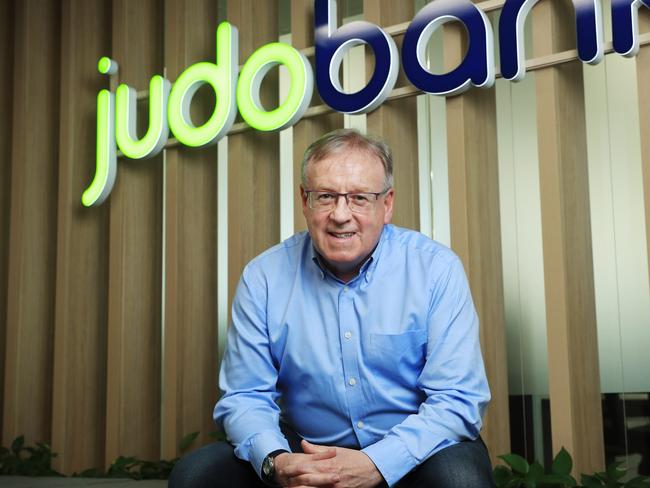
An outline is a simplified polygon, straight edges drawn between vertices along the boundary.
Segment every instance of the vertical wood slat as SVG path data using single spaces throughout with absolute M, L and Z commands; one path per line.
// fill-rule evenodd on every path
M 7 305 L 7 278 L 9 235 L 9 217 L 10 201 L 12 117 L 13 66 L 14 36 L 13 28 L 14 6 L 13 2 L 2 1 L 0 5 L 0 66 L 2 70 L 0 77 L 0 132 L 3 136 L 0 140 L 0 419 L 3 419 L 4 401 L 4 384 Z M 2 424 L 0 420 L 0 441 L 2 438 Z
M 641 87 L 647 87 L 650 82 L 650 46 L 646 45 L 641 47 L 636 59 L 637 73 L 638 94 L 640 133 L 647 134 L 650 129 L 650 91 Z M 648 260 L 650 264 L 650 142 L 649 138 L 641 136 L 641 155 L 645 209 L 646 240 Z M 650 32 L 650 10 L 641 7 L 639 13 L 639 32 L 642 33 Z M 648 271 L 650 276 L 650 265 Z
M 547 321 L 549 384 L 553 446 L 555 453 L 563 446 L 574 455 L 574 472 L 592 472 L 602 469 L 604 462 L 603 438 L 590 222 L 585 113 L 582 66 L 580 60 L 560 66 L 547 68 L 536 73 L 537 112 L 543 247 Z M 575 47 L 575 34 L 572 23 L 567 21 L 573 14 L 570 2 L 542 2 L 533 11 L 533 41 L 536 57 Z
M 229 269 L 228 292 L 230 304 L 243 268 L 249 260 L 279 241 L 279 133 L 265 133 L 252 130 L 230 136 L 228 140 L 228 194 L 228 255 Z M 278 0 L 259 2 L 252 0 L 228 0 L 227 7 L 228 20 L 239 29 L 239 64 L 243 64 L 251 53 L 263 45 L 278 40 Z M 270 105 L 276 106 L 278 98 L 278 87 L 277 72 L 271 71 L 262 84 L 260 98 Z
M 306 230 L 306 223 L 302 211 L 302 204 L 298 188 L 301 181 L 301 168 L 302 158 L 307 147 L 321 136 L 338 128 L 342 128 L 344 124 L 342 113 L 334 112 L 327 114 L 300 120 L 293 127 L 294 192 L 294 228 L 296 232 Z M 292 44 L 296 49 L 303 49 L 310 46 L 314 46 L 314 21 L 313 2 L 301 0 L 291 0 L 291 22 Z M 322 103 L 315 85 L 313 103 Z
M 393 152 L 395 186 L 395 200 L 393 218 L 394 224 L 414 229 L 419 229 L 420 218 L 419 213 L 417 121 L 417 101 L 415 96 L 404 99 L 385 102 L 367 116 L 367 129 L 369 133 L 379 135 L 389 143 Z M 412 2 L 405 4 L 388 0 L 364 0 L 364 19 L 379 26 L 392 25 L 412 20 L 414 14 L 414 6 Z M 400 51 L 403 35 L 395 39 Z M 370 70 L 375 61 L 369 60 L 367 69 Z M 366 50 L 368 56 L 375 56 L 370 50 Z
M 167 459 L 179 456 L 177 446 L 183 435 L 199 430 L 201 434 L 195 445 L 203 444 L 209 441 L 207 434 L 215 429 L 211 416 L 217 394 L 217 271 L 217 146 L 195 150 L 178 146 L 166 152 L 165 235 L 165 327 L 163 373 L 162 457 Z M 218 21 L 217 4 L 212 0 L 167 0 L 165 6 L 165 63 L 169 80 L 176 80 L 185 68 L 199 61 L 215 62 L 215 38 Z M 202 109 L 195 122 L 207 120 L 209 106 L 198 95 L 193 104 L 194 108 Z
M 53 351 L 56 230 L 56 194 L 58 156 L 59 52 L 60 20 L 59 1 L 27 0 L 15 3 L 15 56 L 13 90 L 13 114 L 11 192 L 7 310 L 6 361 L 2 443 L 6 445 L 18 435 L 25 434 L 27 442 L 49 441 L 51 432 L 52 357 Z
M 52 430 L 52 446 L 58 456 L 54 461 L 55 468 L 67 474 L 94 466 L 102 467 L 104 459 L 106 388 L 106 349 L 108 204 L 97 208 L 84 208 L 81 203 L 81 194 L 93 179 L 95 164 L 95 118 L 97 93 L 108 84 L 106 78 L 99 74 L 96 67 L 98 58 L 110 52 L 110 27 L 104 20 L 111 17 L 109 0 L 71 0 L 62 4 L 61 109 L 59 140 L 59 176 L 56 296 Z
M 510 451 L 510 439 L 506 339 L 501 245 L 496 118 L 496 96 L 494 87 L 487 90 L 474 88 L 461 96 L 447 98 L 446 104 L 447 118 L 449 194 L 450 203 L 451 245 L 463 262 L 469 281 L 480 322 L 480 335 L 482 351 L 492 396 L 484 421 L 483 435 L 494 463 L 497 456 Z M 445 26 L 445 64 L 452 67 L 463 55 L 461 37 L 458 25 Z
M 146 459 L 156 459 L 160 457 L 161 323 L 162 155 L 152 159 L 137 161 L 122 158 L 118 161 L 116 183 L 108 201 L 110 207 L 109 244 L 108 337 L 106 435 L 106 462 L 110 463 L 119 455 L 134 455 Z M 163 0 L 144 0 L 136 2 L 125 0 L 115 0 L 113 4 L 113 57 L 120 65 L 119 80 L 139 90 L 148 89 L 150 77 L 163 72 Z M 148 120 L 148 110 L 138 110 L 138 116 Z

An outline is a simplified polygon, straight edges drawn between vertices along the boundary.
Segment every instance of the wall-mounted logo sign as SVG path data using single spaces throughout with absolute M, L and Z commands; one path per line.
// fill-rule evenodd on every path
M 157 74 L 151 79 L 149 94 L 149 128 L 141 139 L 136 134 L 136 91 L 131 87 L 121 83 L 114 94 L 107 90 L 100 91 L 97 98 L 97 140 L 96 171 L 93 181 L 83 194 L 82 201 L 87 207 L 101 204 L 111 192 L 117 174 L 116 147 L 129 159 L 141 159 L 155 156 L 166 144 L 170 131 L 182 146 L 201 147 L 218 142 L 232 127 L 237 111 L 250 126 L 261 131 L 281 130 L 296 123 L 306 111 L 312 97 L 314 74 L 306 57 L 290 45 L 276 42 L 262 46 L 249 57 L 239 72 L 237 28 L 224 21 L 216 28 L 216 62 L 202 62 L 189 66 L 173 84 Z M 469 0 L 433 0 L 418 12 L 404 34 L 401 56 L 403 69 L 411 83 L 423 92 L 443 96 L 459 94 L 472 86 L 486 88 L 493 86 L 495 74 L 492 28 L 486 14 Z M 323 101 L 336 111 L 352 114 L 366 113 L 375 109 L 388 97 L 396 82 L 400 56 L 394 40 L 381 28 L 368 22 L 358 21 L 337 27 L 336 0 L 315 0 L 315 76 L 317 89 Z M 519 81 L 525 76 L 525 63 L 523 34 L 525 21 L 531 9 L 540 0 L 505 0 L 499 20 L 501 73 L 505 79 Z M 434 32 L 444 24 L 453 20 L 465 24 L 470 44 L 464 58 L 456 68 L 444 74 L 433 74 L 427 67 L 427 46 Z M 600 0 L 573 0 L 579 57 L 583 62 L 595 64 L 603 59 L 603 26 Z M 650 0 L 612 0 L 612 35 L 615 52 L 625 56 L 634 56 L 638 51 L 638 11 L 641 6 L 650 7 Z M 345 93 L 339 81 L 340 68 L 345 54 L 359 44 L 370 45 L 375 57 L 375 69 L 367 85 L 356 93 Z M 285 65 L 290 76 L 290 90 L 284 101 L 275 109 L 266 111 L 260 100 L 260 86 L 267 72 L 276 65 Z M 212 114 L 202 126 L 194 126 L 190 116 L 190 105 L 197 90 L 207 83 L 216 93 L 216 103 Z M 99 60 L 98 69 L 102 74 L 116 74 L 117 62 L 105 57 Z

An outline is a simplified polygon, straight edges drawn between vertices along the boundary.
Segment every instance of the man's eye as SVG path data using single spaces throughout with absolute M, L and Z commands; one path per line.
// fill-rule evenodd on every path
M 322 193 L 317 195 L 317 198 L 319 202 L 328 202 L 334 199 L 334 195 L 331 193 Z
M 364 194 L 354 194 L 350 195 L 350 197 L 355 203 L 360 204 L 364 204 L 368 202 L 369 200 L 368 196 Z

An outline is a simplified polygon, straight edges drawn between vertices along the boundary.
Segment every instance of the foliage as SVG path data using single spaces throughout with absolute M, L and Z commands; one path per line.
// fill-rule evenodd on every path
M 52 451 L 49 445 L 42 443 L 36 443 L 36 447 L 25 447 L 23 435 L 14 440 L 10 448 L 0 447 L 0 475 L 39 476 L 64 476 L 51 468 L 51 460 L 58 455 Z M 150 479 L 167 479 L 178 459 L 153 461 L 142 460 L 135 457 L 119 456 L 109 467 L 105 472 L 99 468 L 91 468 L 72 475 L 77 477 L 128 478 L 139 480 Z M 178 446 L 181 453 L 185 452 L 194 442 L 199 435 L 198 431 L 186 435 L 180 441 Z M 225 440 L 225 436 L 220 432 L 211 432 L 207 435 L 215 440 Z
M 497 488 L 566 488 L 570 487 L 585 488 L 650 488 L 650 478 L 643 475 L 623 482 L 627 471 L 620 463 L 611 463 L 605 471 L 589 475 L 583 473 L 580 477 L 580 485 L 570 474 L 574 464 L 569 453 L 563 447 L 553 460 L 550 472 L 546 472 L 540 463 L 536 461 L 531 464 L 518 454 L 507 454 L 498 457 L 507 464 L 495 467 L 494 476 Z M 19 436 L 12 443 L 10 448 L 0 447 L 0 475 L 39 476 L 64 476 L 51 468 L 52 459 L 57 456 L 46 443 L 36 443 L 35 447 L 25 446 L 24 436 Z M 72 475 L 81 477 L 128 478 L 139 480 L 150 479 L 167 479 L 178 459 L 151 461 L 141 460 L 135 457 L 119 456 L 106 471 L 98 468 L 92 468 Z M 181 454 L 190 448 L 199 435 L 198 431 L 185 435 L 180 441 L 178 445 Z M 222 432 L 211 432 L 207 435 L 217 441 L 226 440 Z
M 650 478 L 645 476 L 638 476 L 626 482 L 621 481 L 625 476 L 627 470 L 621 467 L 622 463 L 618 462 L 608 465 L 606 472 L 599 472 L 593 475 L 582 474 L 581 479 L 581 483 L 587 488 L 598 488 L 603 487 L 608 488 L 613 487 L 640 488 L 650 488 Z
M 590 475 L 583 474 L 580 478 L 581 485 L 570 475 L 573 465 L 572 457 L 563 447 L 553 460 L 550 472 L 546 472 L 540 463 L 536 461 L 530 464 L 522 457 L 516 454 L 510 454 L 499 456 L 508 466 L 497 466 L 494 470 L 494 476 L 497 488 L 565 488 L 569 487 L 592 488 L 613 488 L 617 487 L 632 488 L 650 488 L 650 477 L 640 476 L 625 482 L 622 481 L 628 470 L 621 468 L 621 463 L 612 463 L 605 472 L 601 472 Z
M 0 475 L 37 476 L 63 476 L 51 468 L 51 461 L 57 455 L 51 451 L 50 445 L 43 443 L 37 443 L 36 447 L 26 446 L 24 436 L 18 436 L 12 443 L 10 448 L 0 447 Z

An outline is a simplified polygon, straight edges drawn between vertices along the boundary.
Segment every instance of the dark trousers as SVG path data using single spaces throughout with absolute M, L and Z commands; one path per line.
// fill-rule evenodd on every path
M 394 486 L 400 488 L 493 488 L 494 484 L 489 456 L 483 441 L 479 438 L 475 441 L 465 441 L 441 450 L 410 472 Z M 268 488 L 254 471 L 250 463 L 236 458 L 231 445 L 226 442 L 218 442 L 201 448 L 184 457 L 177 463 L 170 476 L 168 488 Z M 288 440 L 293 452 L 302 452 L 299 437 L 289 429 L 283 427 L 283 431 Z

